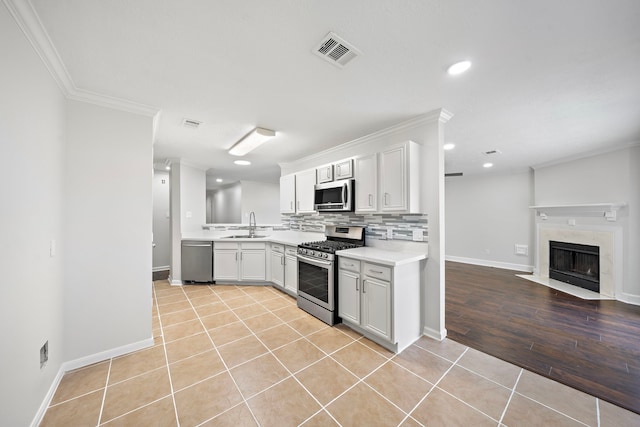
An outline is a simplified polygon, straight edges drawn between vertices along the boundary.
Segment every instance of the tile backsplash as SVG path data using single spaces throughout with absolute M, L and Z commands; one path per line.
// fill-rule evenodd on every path
M 314 213 L 310 214 L 282 214 L 282 224 L 292 230 L 321 232 L 325 232 L 325 225 L 353 225 L 366 226 L 366 239 L 391 240 L 386 236 L 390 228 L 393 234 L 392 240 L 402 240 L 413 241 L 413 230 L 421 230 L 423 235 L 423 242 L 428 243 L 428 222 L 427 215 L 419 214 L 374 214 L 360 215 L 352 213 Z

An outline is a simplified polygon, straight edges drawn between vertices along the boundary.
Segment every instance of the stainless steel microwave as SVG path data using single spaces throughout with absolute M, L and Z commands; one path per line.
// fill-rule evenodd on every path
M 315 185 L 315 191 L 314 208 L 318 211 L 332 211 L 353 212 L 355 203 L 354 190 L 354 179 L 346 179 Z

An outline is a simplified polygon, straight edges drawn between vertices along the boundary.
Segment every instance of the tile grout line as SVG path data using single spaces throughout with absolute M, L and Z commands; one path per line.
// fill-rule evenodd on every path
M 519 382 L 524 370 L 522 367 L 514 384 L 509 397 L 502 412 L 501 416 L 499 420 L 499 425 L 501 425 L 510 403 L 513 397 L 516 392 L 516 388 Z
M 153 286 L 153 292 L 157 314 L 161 335 L 163 349 L 165 360 L 165 367 L 167 371 L 167 375 L 169 380 L 170 390 L 170 395 L 172 400 L 176 422 L 178 427 L 181 425 L 178 418 L 177 406 L 175 400 L 174 390 L 169 366 L 168 357 L 166 346 L 166 343 L 164 335 L 164 327 L 162 322 L 160 305 L 158 305 L 157 300 L 158 299 L 155 287 L 155 283 Z M 155 401 L 141 407 L 147 406 L 160 400 L 166 398 L 166 396 L 163 397 Z M 180 290 L 185 294 L 184 290 L 180 286 Z M 153 337 L 153 338 L 155 342 L 155 337 Z
M 109 367 L 107 373 L 104 390 L 102 401 L 98 418 L 97 427 L 101 424 L 106 397 L 108 388 L 110 373 L 112 365 L 113 358 L 109 358 Z
M 433 384 L 429 391 L 420 399 L 408 413 L 406 417 L 401 421 L 400 425 L 405 422 L 408 417 L 411 417 L 411 415 L 424 400 L 428 397 L 441 381 L 451 370 L 466 353 L 470 349 L 467 346 L 464 351 L 460 355 L 434 384 L 424 378 L 423 379 L 427 381 L 431 384 Z M 444 360 L 450 361 L 442 356 Z

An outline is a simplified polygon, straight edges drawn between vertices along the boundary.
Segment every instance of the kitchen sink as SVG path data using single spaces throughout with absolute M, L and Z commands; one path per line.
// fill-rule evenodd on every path
M 260 235 L 256 234 L 254 235 L 244 234 L 242 235 L 237 235 L 225 236 L 224 238 L 231 239 L 235 239 L 254 238 L 262 238 L 269 237 L 266 235 Z

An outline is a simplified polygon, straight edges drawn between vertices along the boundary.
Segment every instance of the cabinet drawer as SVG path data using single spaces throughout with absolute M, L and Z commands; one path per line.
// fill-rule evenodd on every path
M 360 261 L 351 259 L 349 258 L 339 257 L 339 268 L 341 269 L 359 273 L 360 271 L 360 265 L 361 265 Z
M 243 242 L 241 243 L 241 247 L 244 251 L 244 249 L 260 249 L 265 250 L 266 248 L 266 243 L 264 242 Z
M 363 274 L 370 277 L 376 278 L 387 281 L 391 281 L 391 268 L 369 263 L 364 263 L 364 269 Z
M 237 250 L 239 247 L 238 243 L 234 242 L 215 242 L 214 245 L 214 249 L 218 250 L 219 249 L 228 249 Z
M 297 255 L 297 247 L 289 247 L 287 246 L 285 250 L 285 254 L 288 256 L 296 257 Z
M 272 252 L 283 253 L 284 251 L 284 246 L 280 244 L 273 244 L 272 242 L 271 246 L 271 250 Z

